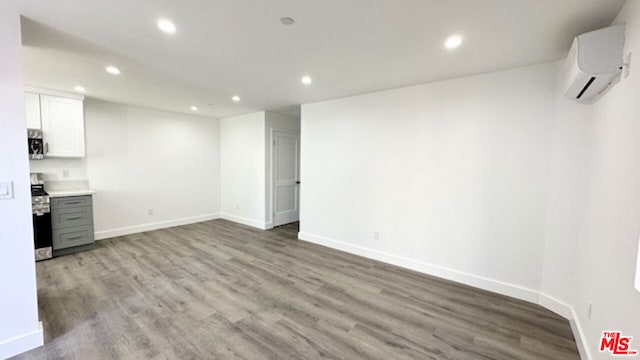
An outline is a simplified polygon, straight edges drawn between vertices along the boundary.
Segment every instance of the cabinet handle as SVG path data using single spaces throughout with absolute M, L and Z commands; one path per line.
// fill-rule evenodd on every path
M 66 204 L 71 205 L 75 204 L 79 204 L 82 202 L 78 201 L 70 201 L 66 202 Z
M 66 220 L 70 221 L 73 220 L 78 220 L 82 218 L 81 216 L 77 216 L 75 217 L 67 218 Z
M 83 238 L 83 236 L 75 236 L 67 238 L 67 240 L 77 240 Z
M 46 141 L 45 146 L 45 153 L 46 155 L 49 151 L 48 141 L 47 143 Z

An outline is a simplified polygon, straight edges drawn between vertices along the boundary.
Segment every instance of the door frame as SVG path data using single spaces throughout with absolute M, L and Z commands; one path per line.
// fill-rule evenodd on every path
M 297 135 L 299 139 L 298 158 L 299 163 L 298 166 L 298 181 L 300 181 L 300 156 L 301 148 L 300 139 L 301 133 L 299 130 L 271 127 L 269 134 L 269 141 L 267 145 L 269 148 L 268 155 L 269 153 L 269 164 L 268 168 L 269 176 L 268 174 L 269 182 L 267 192 L 268 193 L 267 216 L 266 229 L 270 229 L 274 228 L 274 224 L 275 202 L 274 200 L 275 188 L 275 133 L 279 132 Z M 300 190 L 298 184 L 298 209 L 300 212 Z

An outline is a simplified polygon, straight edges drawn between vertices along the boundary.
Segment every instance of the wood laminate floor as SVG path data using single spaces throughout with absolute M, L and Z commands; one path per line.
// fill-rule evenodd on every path
M 539 306 L 297 240 L 297 223 L 265 232 L 222 220 L 207 222 L 99 241 L 93 251 L 58 258 L 37 264 L 40 317 L 44 324 L 45 345 L 22 355 L 17 359 L 384 359 L 579 359 L 568 321 Z

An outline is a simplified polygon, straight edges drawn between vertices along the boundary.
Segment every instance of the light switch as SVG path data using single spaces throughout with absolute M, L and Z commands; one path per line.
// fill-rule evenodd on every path
M 13 199 L 13 182 L 0 182 L 0 200 L 4 200 Z

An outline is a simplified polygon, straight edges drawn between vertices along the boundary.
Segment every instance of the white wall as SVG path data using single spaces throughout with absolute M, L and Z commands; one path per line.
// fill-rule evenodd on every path
M 634 337 L 630 348 L 640 350 L 640 294 L 634 287 L 640 228 L 640 103 L 637 98 L 640 91 L 640 1 L 629 0 L 615 22 L 627 22 L 626 52 L 634 52 L 630 76 L 617 85 L 603 98 L 593 105 L 576 105 L 558 94 L 550 180 L 547 235 L 542 292 L 564 303 L 567 312 L 574 316 L 584 335 L 588 351 L 594 359 L 610 359 L 611 355 L 598 352 L 602 331 L 617 330 Z M 587 304 L 590 299 L 593 305 L 591 319 L 587 317 Z
M 306 105 L 302 106 L 301 238 L 500 292 L 535 301 L 540 283 L 544 241 L 546 184 L 549 145 L 551 141 L 556 64 L 547 64 L 525 68 L 393 90 Z
M 31 161 L 31 169 L 35 172 L 45 172 L 48 179 L 66 180 L 62 177 L 63 169 L 70 169 L 70 179 L 88 179 L 92 189 L 98 191 L 94 198 L 94 216 L 97 239 L 217 218 L 220 212 L 220 163 L 219 120 L 89 99 L 85 101 L 86 159 Z M 153 215 L 148 214 L 148 209 L 153 209 Z
M 34 248 L 32 229 L 30 190 L 26 138 L 26 125 L 24 104 L 19 14 L 7 0 L 0 0 L 0 48 L 2 52 L 0 59 L 0 124 L 0 182 L 13 182 L 14 198 L 10 200 L 0 200 L 0 241 L 2 248 L 0 252 L 0 317 L 0 358 L 6 358 L 41 345 L 43 341 L 42 331 L 39 327 L 38 320 Z
M 273 199 L 272 178 L 273 176 L 271 166 L 272 166 L 273 148 L 273 130 L 286 130 L 300 133 L 300 116 L 296 116 L 286 115 L 270 111 L 265 112 L 266 121 L 265 142 L 265 171 L 266 211 L 266 216 L 267 228 L 273 228 L 273 207 L 272 209 Z
M 265 200 L 266 196 L 265 187 L 265 111 L 227 118 L 221 120 L 221 171 L 222 177 L 221 181 L 222 217 L 233 221 L 260 228 L 266 228 Z

